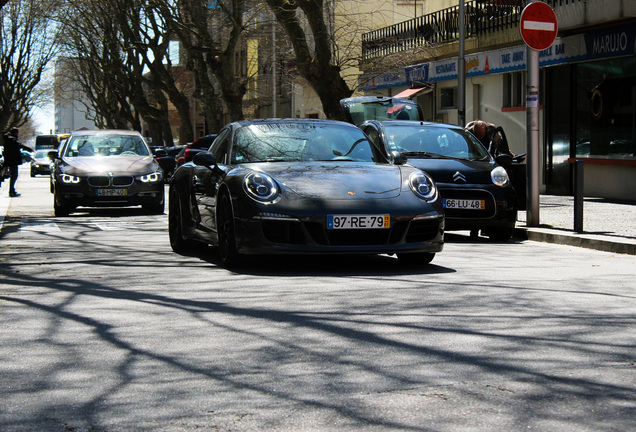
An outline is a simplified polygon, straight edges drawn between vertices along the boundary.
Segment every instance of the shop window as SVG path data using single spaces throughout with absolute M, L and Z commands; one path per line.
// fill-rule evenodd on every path
M 525 100 L 526 90 L 526 71 L 522 72 L 504 73 L 503 80 L 503 100 L 502 107 L 516 107 L 525 106 L 526 102 Z
M 577 64 L 576 68 L 577 86 L 576 118 L 577 122 L 576 139 L 576 155 L 606 156 L 620 158 L 636 156 L 636 149 L 634 119 L 636 115 L 636 58 L 632 57 L 622 58 Z
M 440 88 L 440 109 L 449 109 L 456 108 L 456 88 Z

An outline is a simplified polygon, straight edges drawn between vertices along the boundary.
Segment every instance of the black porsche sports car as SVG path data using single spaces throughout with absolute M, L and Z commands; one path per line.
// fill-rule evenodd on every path
M 358 125 L 388 157 L 396 152 L 408 158 L 408 164 L 426 171 L 435 181 L 439 189 L 446 218 L 446 230 L 480 230 L 493 241 L 506 241 L 511 237 L 517 217 L 517 197 L 506 170 L 494 159 L 483 145 L 469 132 L 460 127 L 453 125 L 415 121 L 385 120 L 371 120 Z
M 51 191 L 54 195 L 54 211 L 56 216 L 66 216 L 80 206 L 87 207 L 119 207 L 140 205 L 150 212 L 160 214 L 164 213 L 164 193 L 163 172 L 153 157 L 147 144 L 138 132 L 122 130 L 80 130 L 72 133 L 60 149 L 49 152 L 49 157 L 54 161 L 51 176 Z
M 337 253 L 396 254 L 402 263 L 427 264 L 443 247 L 444 217 L 436 186 L 429 176 L 417 168 L 391 163 L 368 139 L 361 130 L 345 122 L 310 119 L 270 119 L 235 122 L 223 128 L 209 151 L 200 152 L 193 159 L 176 170 L 170 182 L 169 195 L 169 236 L 173 251 L 184 252 L 200 243 L 216 245 L 224 266 L 233 266 L 248 254 L 333 254 Z

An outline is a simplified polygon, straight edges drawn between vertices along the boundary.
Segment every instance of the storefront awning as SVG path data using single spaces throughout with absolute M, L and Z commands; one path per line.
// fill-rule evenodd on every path
M 405 98 L 409 99 L 415 97 L 419 95 L 428 93 L 432 91 L 432 86 L 424 86 L 426 87 L 406 89 L 393 97 L 400 98 Z

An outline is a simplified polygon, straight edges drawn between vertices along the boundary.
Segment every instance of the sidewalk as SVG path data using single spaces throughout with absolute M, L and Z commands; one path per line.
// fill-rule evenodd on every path
M 539 227 L 527 227 L 527 211 L 519 211 L 517 226 L 514 237 L 535 241 L 561 244 L 587 248 L 603 251 L 636 255 L 636 201 L 620 202 L 599 198 L 585 198 L 583 208 L 583 233 L 574 232 L 574 198 L 570 196 L 541 195 L 539 210 Z

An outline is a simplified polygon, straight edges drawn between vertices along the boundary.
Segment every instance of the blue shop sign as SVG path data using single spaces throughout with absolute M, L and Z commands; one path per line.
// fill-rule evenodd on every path
M 624 27 L 592 33 L 584 35 L 585 39 L 587 59 L 596 59 L 621 56 L 626 55 L 631 55 L 636 53 L 635 45 L 636 31 L 636 27 Z

